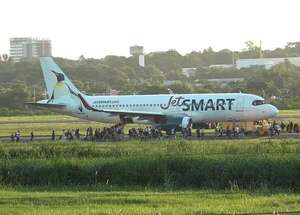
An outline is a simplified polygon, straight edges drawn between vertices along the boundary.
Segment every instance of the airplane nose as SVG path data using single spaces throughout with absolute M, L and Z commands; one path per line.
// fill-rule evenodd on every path
M 269 109 L 271 117 L 273 117 L 278 116 L 276 115 L 280 112 L 279 111 L 275 106 L 271 105 L 270 106 L 270 111 Z

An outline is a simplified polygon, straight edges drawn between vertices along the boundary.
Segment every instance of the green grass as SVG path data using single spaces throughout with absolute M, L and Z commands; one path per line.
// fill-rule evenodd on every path
M 37 186 L 50 184 L 55 185 L 95 185 L 108 183 L 120 186 L 129 185 L 150 186 L 161 186 L 170 188 L 195 186 L 201 188 L 205 187 L 222 189 L 237 186 L 241 188 L 268 186 L 276 188 L 292 188 L 296 190 L 300 190 L 300 155 L 300 140 L 246 140 L 224 141 L 186 141 L 182 140 L 172 141 L 133 141 L 114 143 L 103 143 L 69 142 L 57 143 L 49 142 L 21 144 L 16 143 L 0 144 L 0 183 L 6 185 L 16 185 L 20 184 L 28 186 L 37 185 Z
M 279 116 L 284 115 L 284 116 L 287 115 L 291 115 L 289 116 L 294 115 L 295 115 L 299 116 L 300 114 L 300 109 L 293 109 L 289 110 L 280 110 L 279 112 Z
M 64 142 L 0 143 L 0 210 L 0 214 L 153 214 L 157 213 L 166 214 L 208 214 L 233 213 L 287 211 L 300 210 L 300 196 L 298 192 L 300 188 L 300 140 L 279 140 L 258 139 L 254 140 L 178 141 L 131 141 L 114 143 Z M 80 127 L 82 133 L 88 126 L 97 127 L 109 126 L 104 124 L 80 120 L 60 115 L 51 116 L 7 117 L 0 117 L 0 136 L 6 136 L 20 128 L 22 135 L 28 135 L 30 131 L 34 129 L 36 135 L 41 134 L 49 134 L 52 127 L 59 135 L 63 129 Z M 285 111 L 281 114 L 297 116 L 298 111 Z
M 86 130 L 88 127 L 99 128 L 109 127 L 113 124 L 107 124 L 91 121 L 84 120 L 64 115 L 39 115 L 37 116 L 26 116 L 0 117 L 0 137 L 7 137 L 14 133 L 18 130 L 21 132 L 21 136 L 30 136 L 30 132 L 33 131 L 36 136 L 43 135 L 51 135 L 52 129 L 55 130 L 56 135 L 61 135 L 63 129 L 67 130 L 68 129 L 74 129 L 79 128 L 82 134 L 84 135 Z M 126 126 L 125 130 L 127 133 L 129 128 L 136 127 L 145 127 L 143 125 L 130 124 Z
M 229 140 L 217 140 L 203 141 L 179 139 L 175 141 L 171 139 L 169 140 L 155 140 L 141 141 L 137 140 L 121 142 L 108 142 L 104 143 L 77 141 L 59 141 L 55 142 L 49 141 L 25 143 L 4 143 L 0 144 L 0 159 L 27 159 L 74 158 L 86 159 L 93 158 L 116 158 L 141 157 L 165 157 L 177 155 L 192 157 L 199 157 L 207 155 L 211 156 L 226 155 L 246 155 L 287 154 L 296 154 L 300 153 L 300 140 L 296 139 L 283 140 L 271 139 L 251 139 L 245 140 L 241 139 Z
M 158 213 L 165 214 L 215 214 L 226 213 L 267 212 L 271 214 L 274 210 L 283 212 L 300 210 L 300 195 L 296 193 L 292 193 L 288 191 L 283 191 L 271 192 L 267 190 L 263 191 L 224 191 L 200 190 L 166 191 L 154 189 L 138 190 L 101 191 L 101 188 L 95 188 L 88 190 L 77 188 L 73 188 L 61 191 L 62 190 L 46 191 L 50 188 L 40 189 L 22 189 L 0 189 L 0 204 L 1 214 L 85 214 L 137 214 L 154 214 Z
M 75 118 L 70 116 L 62 115 L 31 115 L 29 116 L 1 116 L 0 119 L 0 123 L 11 123 L 26 122 L 31 123 L 40 122 L 59 122 L 64 121 L 62 122 L 75 121 L 79 121 L 82 119 Z
M 283 211 L 300 211 L 300 196 L 298 192 L 300 187 L 300 140 L 271 140 L 258 139 L 252 140 L 180 141 L 131 141 L 114 143 L 70 142 L 35 142 L 26 144 L 20 143 L 0 143 L 0 200 L 0 214 L 130 214 L 206 214 L 264 212 Z

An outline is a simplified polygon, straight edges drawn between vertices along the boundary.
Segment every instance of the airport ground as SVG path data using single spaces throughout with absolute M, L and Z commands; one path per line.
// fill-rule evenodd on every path
M 54 130 L 56 135 L 61 135 L 63 129 L 68 130 L 79 128 L 82 135 L 84 135 L 86 130 L 89 127 L 96 128 L 100 128 L 109 127 L 113 125 L 89 121 L 63 115 L 34 115 L 32 116 L 16 116 L 0 117 L 0 141 L 5 141 L 10 139 L 10 135 L 16 131 L 20 130 L 22 137 L 28 140 L 31 132 L 33 131 L 35 136 L 40 138 L 42 140 L 50 138 L 52 130 Z M 286 122 L 292 121 L 292 122 L 300 124 L 300 112 L 299 108 L 294 110 L 281 110 L 279 116 L 275 120 L 279 122 L 282 121 Z M 127 124 L 123 132 L 127 134 L 129 129 L 132 128 L 144 127 L 144 125 Z M 206 134 L 213 136 L 214 130 L 205 130 Z M 297 139 L 297 135 L 290 135 L 292 137 Z M 195 131 L 194 132 L 194 136 L 196 136 Z
M 36 141 L 26 144 L 9 142 L 0 144 L 0 214 L 215 214 L 262 213 L 271 214 L 275 211 L 284 212 L 296 212 L 288 214 L 299 214 L 300 208 L 300 139 L 279 139 L 259 138 L 242 140 L 221 140 L 201 141 L 180 139 L 142 142 L 138 140 L 123 142 L 106 142 L 102 144 L 96 144 L 92 142 L 72 141 L 59 142 L 43 141 Z M 7 135 L 19 128 L 23 134 L 34 129 L 36 134 L 46 135 L 52 128 L 61 133 L 62 129 L 79 127 L 83 129 L 89 126 L 98 127 L 105 126 L 102 124 L 78 120 L 70 117 L 60 116 L 27 116 L 25 117 L 0 117 L 0 136 Z M 299 122 L 298 110 L 281 112 L 279 120 Z
M 1 175 L 0 200 L 0 208 L 1 214 L 157 214 L 208 214 L 259 213 L 265 212 L 271 214 L 275 211 L 285 212 L 300 211 L 300 183 L 299 178 L 300 156 L 300 141 L 296 139 L 283 140 L 273 139 L 253 139 L 249 140 L 232 140 L 192 141 L 182 140 L 142 142 L 138 141 L 124 142 L 109 142 L 101 144 L 77 141 L 69 142 L 34 142 L 26 144 L 22 143 L 0 143 L 0 171 Z

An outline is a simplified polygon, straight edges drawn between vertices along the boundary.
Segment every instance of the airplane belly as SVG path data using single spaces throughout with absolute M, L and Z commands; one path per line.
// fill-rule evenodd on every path
M 87 112 L 80 113 L 80 112 L 73 114 L 73 116 L 78 117 L 82 119 L 93 121 L 95 121 L 105 123 L 114 123 L 116 124 L 121 122 L 118 114 L 110 114 L 106 113 L 96 112 L 87 111 Z
M 225 115 L 224 111 L 198 111 L 196 112 L 192 112 L 191 115 L 194 122 L 217 122 L 224 121 L 225 119 Z
M 97 113 L 93 113 L 93 115 L 91 117 L 97 121 L 105 123 L 119 123 L 121 122 L 120 119 L 119 115 L 117 114 L 102 113 L 96 112 Z

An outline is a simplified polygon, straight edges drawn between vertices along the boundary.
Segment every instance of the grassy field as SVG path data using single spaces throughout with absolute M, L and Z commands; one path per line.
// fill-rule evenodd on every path
M 55 185 L 65 185 L 72 186 L 108 184 L 116 186 L 160 186 L 169 188 L 186 187 L 204 187 L 220 189 L 229 189 L 233 187 L 246 188 L 259 188 L 263 186 L 274 188 L 287 188 L 300 191 L 300 155 L 300 140 L 256 140 L 249 140 L 197 141 L 175 140 L 132 141 L 112 143 L 67 142 L 50 142 L 16 143 L 0 144 L 0 184 L 9 185 L 42 186 L 50 184 Z
M 237 213 L 285 211 L 300 211 L 300 171 L 300 140 L 267 140 L 257 140 L 199 141 L 138 141 L 111 143 L 65 142 L 35 142 L 26 144 L 18 143 L 0 143 L 0 214 L 157 214 L 204 214 Z
M 279 115 L 280 116 L 299 116 L 300 114 L 300 109 L 292 109 L 290 110 L 280 110 Z
M 66 190 L 60 189 L 49 190 L 49 188 L 32 188 L 28 189 L 4 188 L 0 191 L 0 204 L 1 214 L 31 214 L 101 214 L 127 214 L 129 215 L 152 214 L 217 214 L 226 213 L 267 212 L 271 214 L 274 210 L 283 212 L 300 210 L 300 195 L 286 191 L 281 191 L 271 192 L 266 190 L 262 191 L 222 191 L 202 190 L 167 191 L 156 189 L 137 190 L 133 189 L 129 191 L 123 190 L 104 191 L 98 188 L 90 188 L 86 189 L 85 188 L 70 188 Z
M 22 116 L 4 117 L 0 117 L 0 136 L 9 136 L 19 130 L 23 136 L 29 136 L 31 131 L 34 131 L 34 135 L 51 135 L 52 129 L 55 130 L 56 134 L 61 135 L 63 129 L 74 129 L 79 128 L 83 134 L 87 127 L 100 128 L 112 126 L 109 124 L 105 124 L 97 122 L 88 121 L 68 116 L 62 115 L 41 115 L 39 116 Z M 280 111 L 279 117 L 278 121 L 287 121 L 291 120 L 295 122 L 300 122 L 300 109 L 294 110 L 284 110 Z M 126 126 L 125 131 L 127 132 L 129 128 L 134 127 L 143 127 L 143 125 L 135 125 L 131 124 Z
M 102 158 L 120 158 L 155 157 L 171 157 L 176 155 L 181 156 L 196 157 L 226 155 L 231 155 L 235 156 L 242 155 L 249 155 L 264 156 L 269 154 L 280 155 L 298 155 L 300 152 L 300 139 L 293 139 L 283 140 L 285 139 L 250 139 L 214 140 L 208 141 L 186 140 L 182 139 L 174 140 L 152 140 L 140 141 L 138 140 L 122 142 L 105 142 L 105 143 L 78 141 L 63 141 L 53 142 L 49 141 L 24 143 L 0 143 L 0 159 L 8 160 L 11 159 L 48 159 L 53 158 L 57 159 L 62 158 L 68 159 L 77 158 L 83 159 Z
M 281 140 L 257 139 L 252 140 L 192 141 L 176 140 L 154 141 L 131 141 L 114 143 L 62 142 L 4 143 L 0 144 L 0 214 L 157 214 L 204 214 L 237 213 L 285 211 L 300 211 L 300 140 Z M 82 132 L 88 127 L 103 127 L 109 125 L 81 120 L 66 116 L 55 115 L 47 116 L 0 117 L 0 136 L 7 136 L 19 129 L 23 135 L 29 135 L 30 131 L 34 129 L 35 134 L 49 135 L 51 129 L 55 129 L 58 135 L 64 129 L 80 128 Z M 281 116 L 296 117 L 300 111 L 281 111 Z
M 68 116 L 62 115 L 42 115 L 40 116 L 22 116 L 4 117 L 0 117 L 0 136 L 9 136 L 19 130 L 23 136 L 29 136 L 31 131 L 33 131 L 35 135 L 51 135 L 52 129 L 55 130 L 56 135 L 61 135 L 63 129 L 70 129 L 70 130 L 74 129 L 79 128 L 83 135 L 85 132 L 86 128 L 90 127 L 97 128 L 109 127 L 113 125 L 96 122 L 84 120 Z M 143 125 L 137 125 L 131 124 L 126 127 L 126 131 L 132 127 L 143 127 Z
M 48 122 L 64 122 L 83 121 L 80 119 L 69 116 L 63 115 L 31 115 L 29 116 L 1 116 L 0 118 L 0 122 L 1 124 L 12 123 L 17 123 L 21 122 L 26 123 Z

